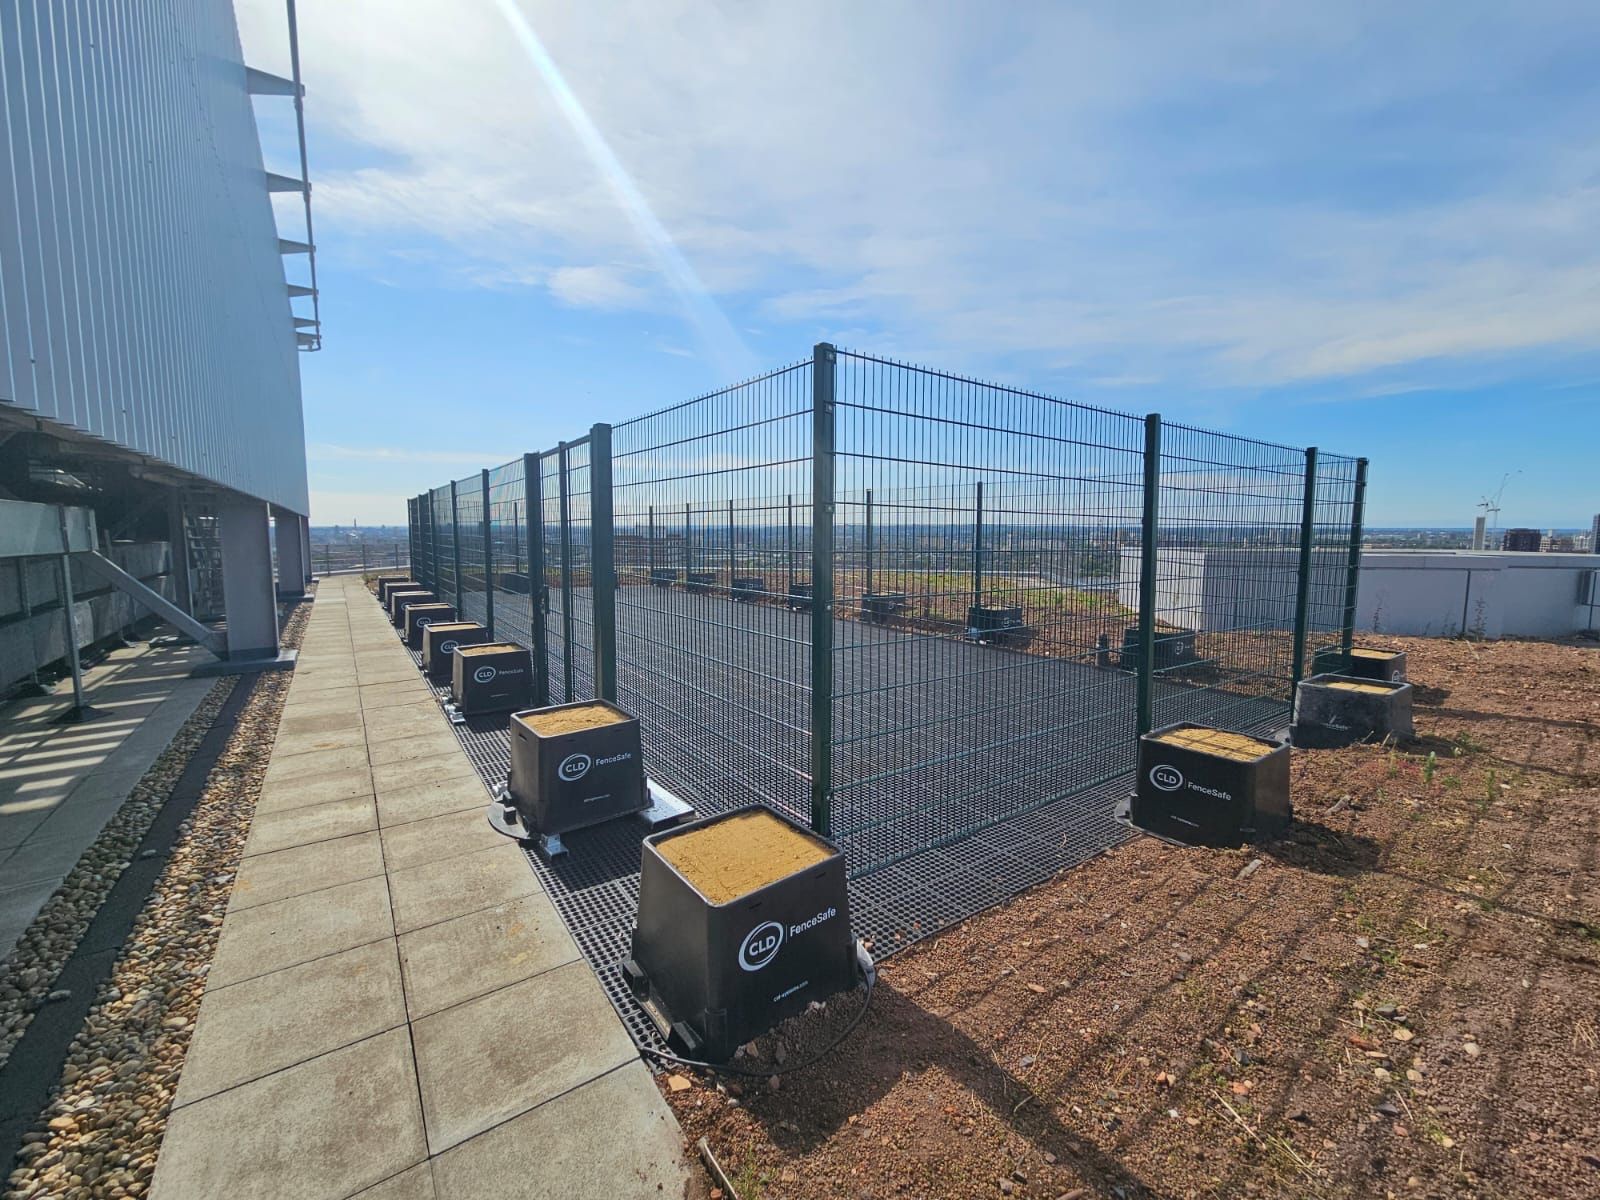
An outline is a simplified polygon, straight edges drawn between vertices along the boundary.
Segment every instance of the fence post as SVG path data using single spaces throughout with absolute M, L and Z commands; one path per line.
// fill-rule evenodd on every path
M 417 504 L 414 497 L 407 500 L 408 512 L 408 524 L 407 547 L 408 561 L 415 572 L 417 533 Z
M 983 602 L 983 507 L 984 491 L 983 484 L 980 480 L 976 485 L 975 520 L 972 576 L 973 580 L 973 608 L 981 606 Z
M 491 539 L 492 522 L 490 492 L 490 471 L 483 468 L 481 475 L 482 509 L 483 566 L 485 586 L 485 625 L 492 639 L 495 633 L 494 572 Z M 458 620 L 465 620 L 464 614 L 458 612 Z
M 733 597 L 733 582 L 736 575 L 737 565 L 735 542 L 735 500 L 730 497 L 728 504 L 729 567 L 730 571 L 729 592 L 730 601 Z
M 786 590 L 787 602 L 792 603 L 794 579 L 794 507 L 792 494 L 787 494 L 786 499 L 787 522 L 786 535 L 785 560 L 786 568 Z
M 431 550 L 428 524 L 431 514 L 426 506 L 430 501 L 426 492 L 417 496 L 417 543 L 412 562 L 413 577 L 425 587 L 431 587 Z
M 834 606 L 833 545 L 835 498 L 835 433 L 836 349 L 825 342 L 814 346 L 813 361 L 812 501 L 811 706 L 811 827 L 825 836 L 831 832 L 833 689 L 833 610 Z
M 685 574 L 684 583 L 687 590 L 689 582 L 689 572 L 693 569 L 691 507 L 690 503 L 686 501 L 684 515 L 684 568 Z
M 528 521 L 528 574 L 531 634 L 534 672 L 535 705 L 541 707 L 549 705 L 548 635 L 543 602 L 545 579 L 543 520 L 542 457 L 535 453 L 525 453 L 523 457 L 524 498 Z
M 614 548 L 611 425 L 597 422 L 590 430 L 590 480 L 592 609 L 595 662 L 595 688 L 597 698 L 615 703 L 617 696 L 616 618 L 616 582 Z
M 452 539 L 452 553 L 455 608 L 459 620 L 462 610 L 462 581 L 460 547 L 460 527 L 458 509 L 457 483 L 453 480 L 450 484 L 450 504 Z
M 572 542 L 571 537 L 569 485 L 569 443 L 561 441 L 558 446 L 558 480 L 561 596 L 562 594 L 562 656 L 563 702 L 570 702 L 574 699 L 573 692 L 574 676 L 572 656 L 573 622 Z M 593 584 L 593 573 L 591 564 L 591 588 Z
M 1289 702 L 1293 704 L 1298 683 L 1304 676 L 1306 643 L 1308 627 L 1310 582 L 1315 525 L 1317 449 L 1312 447 L 1305 451 L 1305 471 L 1300 532 L 1292 666 Z
M 1139 620 L 1139 658 L 1137 684 L 1138 732 L 1141 736 L 1154 728 L 1155 627 L 1157 592 L 1160 462 L 1161 446 L 1161 419 L 1159 414 L 1149 414 L 1145 419 L 1145 428 Z
M 647 528 L 647 567 L 651 587 L 655 585 L 656 558 L 655 535 L 655 510 L 653 505 L 648 507 Z
M 1363 532 L 1365 494 L 1367 482 L 1368 459 L 1359 457 L 1356 463 L 1343 616 L 1341 632 L 1341 652 L 1347 670 L 1353 646 L 1353 633 L 1356 614 Z M 1600 545 L 1593 549 L 1600 554 Z

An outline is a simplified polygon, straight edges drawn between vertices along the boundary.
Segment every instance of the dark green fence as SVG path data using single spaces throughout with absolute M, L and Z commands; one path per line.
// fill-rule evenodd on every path
M 410 506 L 415 571 L 465 613 L 534 650 L 541 702 L 608 696 L 640 717 L 651 773 L 690 800 L 717 807 L 752 799 L 773 805 L 842 840 L 858 875 L 1129 773 L 1138 731 L 1184 719 L 1264 732 L 1284 725 L 1298 677 L 1339 663 L 1349 648 L 1365 462 L 1095 408 L 821 345 L 811 358 L 749 381 L 558 445 L 417 497 Z

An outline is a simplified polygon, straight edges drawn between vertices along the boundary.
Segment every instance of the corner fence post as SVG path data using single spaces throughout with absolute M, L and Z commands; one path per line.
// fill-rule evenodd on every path
M 835 496 L 835 437 L 836 351 L 833 345 L 822 343 L 814 347 L 812 370 L 813 397 L 812 464 L 811 743 L 811 827 L 825 836 L 831 832 L 833 701 L 833 611 L 834 606 L 833 547 Z
M 1305 477 L 1302 503 L 1294 626 L 1293 656 L 1289 700 L 1293 704 L 1298 683 L 1304 676 L 1306 643 L 1308 630 L 1309 598 L 1315 524 L 1317 449 L 1313 447 L 1305 451 Z
M 528 524 L 528 593 L 534 674 L 535 705 L 541 707 L 549 705 L 549 675 L 547 627 L 544 600 L 545 577 L 543 519 L 542 457 L 535 453 L 525 453 L 523 457 L 523 485 Z
M 1139 599 L 1139 662 L 1137 680 L 1137 731 L 1141 736 L 1154 728 L 1155 627 L 1157 587 L 1157 544 L 1161 443 L 1161 419 L 1159 414 L 1148 414 L 1145 420 L 1145 438 L 1143 464 L 1143 510 L 1141 531 L 1141 565 Z
M 490 494 L 490 471 L 484 468 L 481 472 L 483 560 L 485 595 L 485 625 L 492 639 L 495 633 L 494 574 L 493 557 L 491 543 L 492 519 Z M 458 613 L 458 619 L 465 619 L 464 614 Z
M 454 480 L 450 484 L 450 504 L 452 539 L 452 555 L 455 607 L 458 618 L 462 612 L 462 583 L 460 545 L 460 526 L 458 508 L 457 484 Z
M 590 430 L 590 489 L 592 581 L 592 610 L 594 625 L 595 683 L 597 698 L 615 703 L 617 696 L 616 593 L 613 512 L 612 457 L 611 447 L 612 426 L 597 422 Z
M 407 549 L 408 559 L 414 572 L 417 559 L 417 503 L 415 498 L 407 498 L 408 518 Z
M 1360 457 L 1356 463 L 1347 564 L 1341 634 L 1341 653 L 1347 670 L 1353 647 L 1353 636 L 1357 605 L 1363 532 L 1365 495 L 1367 483 L 1368 460 Z M 1600 545 L 1594 550 L 1600 553 Z
M 562 660 L 563 702 L 574 701 L 574 667 L 572 654 L 574 631 L 573 608 L 573 551 L 570 510 L 570 447 L 577 444 L 561 441 L 558 448 L 558 472 L 560 571 L 562 606 Z M 591 589 L 593 584 L 593 572 L 591 563 Z

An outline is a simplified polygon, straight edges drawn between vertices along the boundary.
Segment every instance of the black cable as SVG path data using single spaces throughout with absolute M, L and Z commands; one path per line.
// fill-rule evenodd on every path
M 868 1011 L 876 983 L 877 972 L 868 952 L 858 945 L 858 963 L 862 968 L 866 989 L 861 1007 L 842 1032 L 824 1048 L 800 1062 L 779 1067 L 757 1070 L 683 1058 L 668 1051 L 645 1047 L 642 1053 L 658 1060 L 691 1069 L 712 1071 L 752 1078 L 767 1078 L 807 1068 L 819 1062 L 834 1051 L 854 1032 Z

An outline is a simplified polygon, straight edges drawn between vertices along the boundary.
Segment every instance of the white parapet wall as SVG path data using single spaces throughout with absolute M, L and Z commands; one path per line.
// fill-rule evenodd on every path
M 1358 629 L 1409 636 L 1558 637 L 1600 628 L 1600 560 L 1594 554 L 1371 550 L 1363 554 L 1356 619 Z
M 1362 557 L 1355 622 L 1357 629 L 1408 636 L 1557 637 L 1600 628 L 1600 555 L 1449 551 L 1366 550 Z M 1157 567 L 1157 620 L 1200 631 L 1292 629 L 1298 551 L 1280 547 L 1244 547 L 1221 549 L 1162 548 Z M 1342 612 L 1346 571 L 1341 554 L 1319 547 L 1313 558 L 1310 611 L 1313 628 L 1335 628 Z M 1140 552 L 1129 548 L 1122 555 L 1119 599 L 1124 607 L 1138 609 Z

